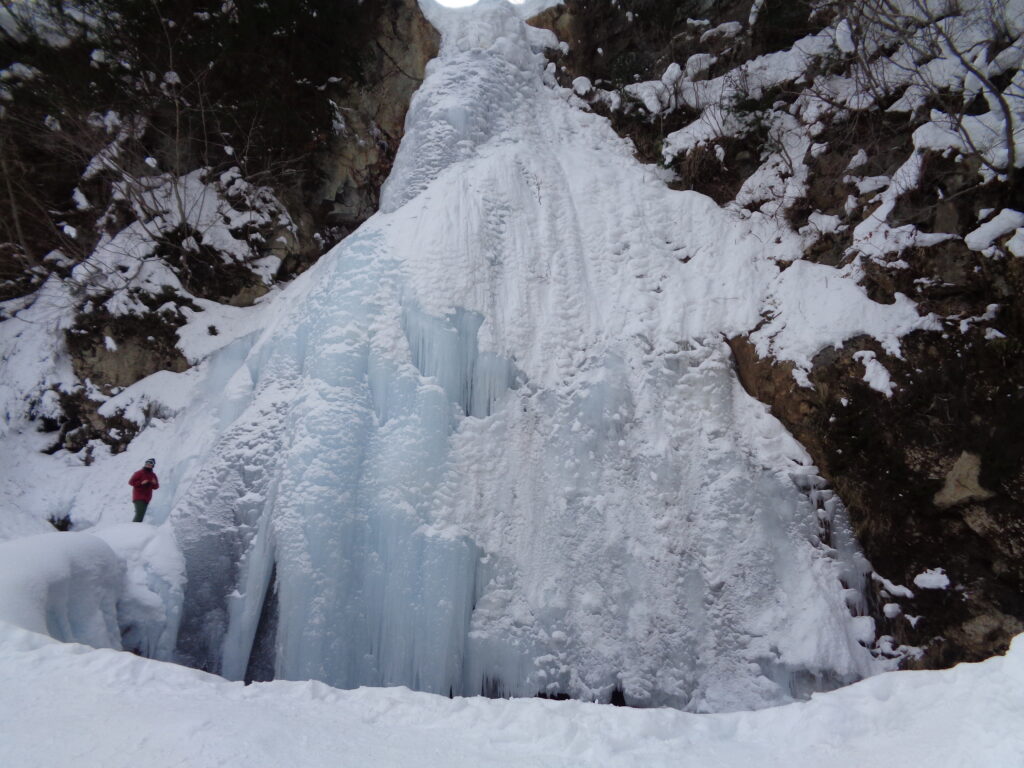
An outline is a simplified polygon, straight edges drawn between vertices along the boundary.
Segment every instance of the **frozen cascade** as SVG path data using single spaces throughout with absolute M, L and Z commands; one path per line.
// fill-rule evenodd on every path
M 871 620 L 856 615 L 866 565 L 851 540 L 823 542 L 820 530 L 847 531 L 841 505 L 812 503 L 816 472 L 800 447 L 738 384 L 723 337 L 754 328 L 778 271 L 774 258 L 793 244 L 769 217 L 742 219 L 699 195 L 670 191 L 606 125 L 545 77 L 545 32 L 529 29 L 504 0 L 488 0 L 461 12 L 422 3 L 443 34 L 442 50 L 411 106 L 404 140 L 382 197 L 382 210 L 277 298 L 278 313 L 260 337 L 226 349 L 209 367 L 210 386 L 222 388 L 221 435 L 170 516 L 187 561 L 188 583 L 178 647 L 179 659 L 232 677 L 315 678 L 340 687 L 400 685 L 438 693 L 507 695 L 562 694 L 607 701 L 617 689 L 629 703 L 714 711 L 762 707 L 873 673 Z

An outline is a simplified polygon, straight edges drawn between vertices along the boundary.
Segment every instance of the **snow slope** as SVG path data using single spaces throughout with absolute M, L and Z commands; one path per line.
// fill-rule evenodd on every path
M 147 455 L 157 455 L 161 484 L 149 518 L 173 529 L 188 571 L 176 659 L 235 678 L 319 679 L 338 686 L 401 685 L 444 694 L 562 694 L 607 701 L 618 689 L 630 703 L 721 712 L 783 703 L 881 671 L 860 589 L 870 569 L 853 544 L 841 505 L 824 493 L 805 452 L 735 380 L 724 337 L 754 331 L 759 350 L 806 367 L 815 351 L 859 333 L 870 333 L 897 354 L 901 334 L 933 323 L 906 300 L 876 305 L 856 283 L 857 274 L 798 262 L 802 240 L 770 214 L 726 212 L 698 193 L 675 192 L 571 92 L 556 86 L 541 52 L 554 38 L 525 26 L 512 5 L 495 0 L 454 12 L 423 1 L 424 10 L 443 33 L 442 50 L 410 107 L 406 133 L 377 215 L 279 295 L 222 323 L 215 344 L 204 333 L 212 306 L 184 330 L 181 343 L 188 358 L 205 360 L 185 374 L 160 373 L 118 394 L 103 407 L 138 414 L 146 426 L 127 452 L 84 467 L 64 452 L 41 457 L 24 422 L 5 446 L 23 446 L 1 478 L 4 496 L 32 514 L 57 508 L 98 529 L 129 518 L 123 480 Z M 0 330 L 26 360 L 50 346 L 10 320 Z M 18 381 L 5 398 L 12 410 L 25 390 Z M 25 480 L 50 476 L 53 487 Z
M 898 672 L 879 676 L 801 703 L 754 712 L 699 716 L 666 709 L 632 710 L 572 701 L 453 699 L 396 688 L 340 691 L 315 682 L 232 683 L 197 671 L 111 651 L 64 644 L 0 623 L 0 719 L 5 735 L 0 741 L 0 765 L 27 768 L 73 765 L 88 768 L 243 765 L 254 768 L 284 765 L 475 768 L 479 766 L 562 766 L 608 768 L 639 765 L 786 768 L 851 768 L 917 765 L 935 768 L 1024 765 L 1024 740 L 1018 726 L 1024 711 L 1024 650 L 1018 640 L 1007 656 L 939 672 Z

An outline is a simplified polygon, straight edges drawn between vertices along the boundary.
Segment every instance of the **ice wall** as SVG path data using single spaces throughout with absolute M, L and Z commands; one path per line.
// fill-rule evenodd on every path
M 838 543 L 822 530 L 846 531 L 842 505 L 811 501 L 818 481 L 804 452 L 736 380 L 723 337 L 752 329 L 770 306 L 774 323 L 784 323 L 786 309 L 773 301 L 781 261 L 794 256 L 798 242 L 773 218 L 724 212 L 701 195 L 669 191 L 654 169 L 637 164 L 627 143 L 545 74 L 546 33 L 527 28 L 504 0 L 486 0 L 465 11 L 425 8 L 443 32 L 443 48 L 409 110 L 407 132 L 382 197 L 382 211 L 282 294 L 276 318 L 259 338 L 226 350 L 209 365 L 206 387 L 223 393 L 215 409 L 222 433 L 170 515 L 189 567 L 179 659 L 233 677 L 316 678 L 338 686 L 401 685 L 444 694 L 564 694 L 606 701 L 618 690 L 629 703 L 715 711 L 766 706 L 872 673 L 870 620 L 858 615 L 865 564 L 847 538 Z M 812 351 L 830 337 L 812 328 L 793 337 Z

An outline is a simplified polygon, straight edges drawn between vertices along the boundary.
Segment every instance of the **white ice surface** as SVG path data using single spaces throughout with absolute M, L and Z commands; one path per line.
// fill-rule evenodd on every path
M 177 635 L 185 573 L 183 558 L 170 527 L 125 523 L 94 529 L 92 535 L 108 544 L 124 565 L 124 580 L 120 598 L 116 606 L 117 618 L 124 647 L 150 658 L 170 660 L 173 656 Z
M 840 579 L 858 585 L 865 564 L 852 555 L 833 561 L 819 544 L 814 508 L 789 475 L 814 473 L 805 456 L 768 414 L 753 419 L 750 400 L 735 381 L 721 337 L 756 326 L 766 305 L 774 309 L 757 342 L 801 364 L 817 349 L 858 332 L 873 332 L 894 350 L 899 335 L 922 322 L 909 301 L 885 307 L 870 302 L 852 277 L 824 267 L 804 299 L 797 265 L 782 273 L 774 260 L 791 258 L 799 242 L 768 217 L 739 218 L 700 195 L 668 191 L 602 119 L 573 107 L 564 91 L 543 83 L 545 36 L 524 26 L 507 3 L 483 2 L 464 12 L 432 15 L 444 32 L 443 48 L 411 106 L 403 144 L 382 195 L 382 212 L 310 271 L 304 284 L 281 295 L 289 310 L 251 348 L 216 374 L 233 404 L 227 431 L 174 508 L 172 521 L 201 584 L 185 609 L 183 654 L 237 678 L 249 674 L 264 606 L 276 602 L 278 623 L 268 659 L 281 678 L 315 677 L 341 686 L 403 684 L 434 692 L 558 693 L 606 700 L 618 686 L 632 702 L 717 710 L 778 704 L 810 687 L 853 679 L 877 669 L 861 642 L 871 642 L 869 626 L 849 615 Z M 240 572 L 209 565 L 218 551 L 240 561 Z
M 797 704 L 753 712 L 701 716 L 664 709 L 632 710 L 572 701 L 454 699 L 395 688 L 340 691 L 315 682 L 231 683 L 198 671 L 117 652 L 57 643 L 0 622 L 0 765 L 32 768 L 72 765 L 82 768 L 148 768 L 245 766 L 249 768 L 368 766 L 380 768 L 456 768 L 546 766 L 553 768 L 713 767 L 718 768 L 853 768 L 914 765 L 941 768 L 1024 765 L 1024 739 L 1019 724 L 1024 714 L 1024 648 L 1018 639 L 1007 656 L 942 672 L 891 672 Z

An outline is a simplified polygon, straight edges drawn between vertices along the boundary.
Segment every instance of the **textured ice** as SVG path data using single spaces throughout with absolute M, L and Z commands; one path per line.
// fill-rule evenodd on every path
M 717 711 L 768 706 L 877 671 L 868 649 L 874 635 L 859 592 L 868 567 L 857 551 L 838 500 L 822 488 L 806 455 L 770 414 L 739 387 L 724 338 L 756 327 L 766 306 L 774 307 L 758 341 L 787 359 L 806 360 L 820 347 L 864 330 L 893 341 L 918 319 L 912 304 L 888 311 L 869 301 L 850 276 L 831 270 L 812 296 L 796 296 L 775 262 L 792 260 L 800 239 L 768 217 L 728 215 L 702 195 L 669 191 L 601 118 L 581 110 L 571 93 L 544 82 L 543 36 L 523 25 L 509 3 L 487 0 L 463 12 L 429 9 L 445 40 L 409 110 L 406 133 L 377 215 L 283 293 L 263 332 L 222 349 L 204 368 L 206 396 L 177 423 L 215 423 L 220 439 L 177 468 L 171 522 L 187 559 L 188 583 L 177 652 L 179 659 L 236 679 L 315 678 L 341 687 L 399 685 L 445 694 L 565 694 L 607 702 L 618 689 L 629 703 Z M 838 332 L 814 312 L 839 285 L 845 323 Z
M 124 566 L 110 547 L 98 538 L 85 534 L 52 532 L 0 543 L 0 620 L 67 642 L 74 642 L 121 650 L 121 637 L 117 617 L 117 605 L 122 595 Z
M 139 652 L 149 658 L 171 659 L 177 634 L 184 566 L 170 529 L 124 523 L 88 534 L 52 532 L 0 543 L 0 620 L 67 642 Z

